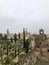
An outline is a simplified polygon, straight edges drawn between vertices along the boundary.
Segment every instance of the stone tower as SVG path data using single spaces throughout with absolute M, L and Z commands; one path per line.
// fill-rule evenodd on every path
M 39 35 L 44 35 L 44 30 L 42 29 L 39 30 Z
M 9 29 L 7 29 L 7 37 L 9 34 Z

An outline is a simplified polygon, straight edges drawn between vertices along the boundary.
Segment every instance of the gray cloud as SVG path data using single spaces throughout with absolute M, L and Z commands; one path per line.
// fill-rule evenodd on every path
M 23 26 L 24 27 L 27 27 L 29 29 L 27 30 L 33 33 L 37 31 L 38 31 L 39 28 L 44 28 L 44 30 L 48 32 L 45 33 L 49 33 L 49 31 L 47 31 L 49 27 L 49 0 L 0 0 L 0 32 L 5 32 L 8 27 L 10 30 L 10 32 L 17 32 L 22 31 Z M 17 29 L 17 27 L 18 27 L 18 28 Z

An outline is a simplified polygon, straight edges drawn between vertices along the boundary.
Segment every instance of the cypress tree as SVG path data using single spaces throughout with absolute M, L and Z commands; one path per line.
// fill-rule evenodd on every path
M 23 27 L 23 46 L 25 49 L 25 29 Z
M 16 46 L 17 36 L 15 32 L 14 36 L 15 46 L 15 58 L 16 56 Z

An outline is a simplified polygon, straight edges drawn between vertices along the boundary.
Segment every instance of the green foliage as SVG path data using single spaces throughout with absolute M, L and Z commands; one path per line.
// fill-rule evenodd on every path
M 5 40 L 7 40 L 7 35 L 6 35 L 2 38 Z
M 23 46 L 25 49 L 25 29 L 23 27 Z
M 15 46 L 15 58 L 16 56 L 16 46 L 17 36 L 15 32 L 14 36 Z
M 10 53 L 10 57 L 13 58 L 14 58 L 14 53 Z
M 19 40 L 20 38 L 20 31 L 19 33 Z
M 2 33 L 0 33 L 0 41 L 3 37 L 2 36 Z
M 11 39 L 10 39 L 13 44 L 13 40 L 11 36 Z
M 25 44 L 25 52 L 28 53 L 29 49 L 29 41 L 30 40 L 26 39 Z
M 17 36 L 15 32 L 14 36 L 14 40 L 16 44 L 17 38 Z
M 12 63 L 13 63 L 11 58 L 8 56 L 3 60 L 3 63 L 1 64 L 6 65 L 12 65 Z
M 26 54 L 23 54 L 19 55 L 19 58 L 22 59 L 25 55 Z

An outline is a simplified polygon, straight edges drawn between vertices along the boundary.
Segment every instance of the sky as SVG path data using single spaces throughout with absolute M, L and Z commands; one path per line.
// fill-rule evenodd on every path
M 49 0 L 0 0 L 0 33 L 5 33 L 7 30 L 8 28 L 10 32 L 14 33 L 18 33 L 23 31 L 23 26 L 26 30 L 27 27 L 27 31 L 31 33 L 38 33 L 38 30 L 41 28 L 43 28 L 45 32 L 45 33 L 49 33 Z

